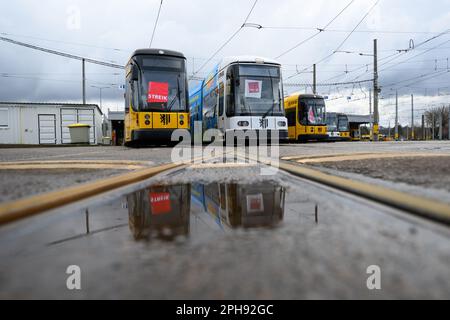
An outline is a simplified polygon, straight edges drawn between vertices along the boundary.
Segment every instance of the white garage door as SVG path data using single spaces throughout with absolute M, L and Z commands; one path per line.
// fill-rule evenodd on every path
M 90 143 L 94 144 L 96 139 L 95 134 L 95 114 L 93 109 L 78 109 L 74 108 L 74 109 L 65 108 L 61 110 L 61 134 L 62 144 L 69 144 L 71 143 L 69 127 L 70 125 L 78 123 L 86 124 L 91 126 L 90 133 Z
M 39 114 L 38 116 L 39 130 L 39 144 L 56 144 L 56 115 Z

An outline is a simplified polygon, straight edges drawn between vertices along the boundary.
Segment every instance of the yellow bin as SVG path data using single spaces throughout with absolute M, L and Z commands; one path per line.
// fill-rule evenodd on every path
M 73 144 L 89 144 L 90 142 L 90 130 L 91 126 L 90 125 L 77 123 L 78 124 L 69 125 L 68 127 L 70 132 L 71 142 Z

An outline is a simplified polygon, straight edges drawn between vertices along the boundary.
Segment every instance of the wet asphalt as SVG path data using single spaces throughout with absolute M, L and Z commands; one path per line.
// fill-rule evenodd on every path
M 299 179 L 283 173 L 264 178 L 259 175 L 260 167 L 227 168 L 217 179 L 217 169 L 203 168 L 178 171 L 123 190 L 112 192 L 99 200 L 95 199 L 36 218 L 0 228 L 0 298 L 49 298 L 90 299 L 94 298 L 195 299 L 413 299 L 450 299 L 450 232 L 447 228 L 323 187 Z M 68 291 L 66 270 L 71 264 L 81 267 L 81 290 Z M 381 271 L 381 290 L 368 290 L 369 266 L 378 266 Z

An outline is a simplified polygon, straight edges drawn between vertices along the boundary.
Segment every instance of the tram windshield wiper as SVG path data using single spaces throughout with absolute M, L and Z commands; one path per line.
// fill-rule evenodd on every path
M 279 102 L 275 101 L 273 101 L 273 105 L 272 106 L 262 117 L 264 119 L 270 114 L 268 113 L 272 113 L 273 116 L 273 111 L 275 107 L 275 106 L 279 104 Z
M 171 111 L 171 110 L 173 106 L 176 101 L 177 97 L 178 99 L 181 107 L 181 94 L 179 81 L 179 77 L 177 77 L 177 94 L 172 100 L 169 105 L 167 109 L 167 111 Z

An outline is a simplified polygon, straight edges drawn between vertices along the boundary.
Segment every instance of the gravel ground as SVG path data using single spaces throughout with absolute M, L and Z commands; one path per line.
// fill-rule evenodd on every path
M 172 148 L 147 148 L 133 149 L 122 147 L 109 147 L 99 146 L 97 147 L 78 147 L 28 148 L 0 149 L 0 162 L 10 161 L 58 160 L 122 160 L 151 161 L 157 163 L 162 163 L 167 162 L 170 157 Z M 446 153 L 450 154 L 450 143 L 447 142 L 432 141 L 428 142 L 393 142 L 373 143 L 359 142 L 327 143 L 290 144 L 280 145 L 280 156 L 302 156 L 332 154 L 343 154 L 351 152 L 415 152 L 438 153 Z
M 63 147 L 41 148 L 6 148 L 0 149 L 0 162 L 29 161 L 103 160 L 148 161 L 153 164 L 167 163 L 171 157 L 172 149 L 167 147 L 131 149 L 123 147 L 112 147 L 98 146 L 96 147 Z M 8 171 L 0 170 L 0 202 L 19 198 L 72 185 L 74 183 L 80 183 L 111 176 L 122 172 L 117 170 L 46 170 Z M 368 178 L 375 177 L 387 181 L 404 182 L 410 185 L 444 189 L 448 191 L 449 179 L 448 170 L 445 166 L 445 161 L 441 160 L 438 167 L 445 171 L 436 170 L 436 168 L 425 160 L 415 165 L 413 170 L 409 161 L 397 162 L 393 160 L 381 160 L 379 161 L 356 161 L 337 171 L 338 172 L 359 173 L 358 177 Z M 384 152 L 409 153 L 413 152 L 428 153 L 450 154 L 450 144 L 446 142 L 389 142 L 387 143 L 327 143 L 289 144 L 280 146 L 280 156 L 305 156 L 343 154 L 351 152 Z M 370 167 L 366 168 L 366 163 L 371 163 Z M 406 190 L 402 185 L 397 187 Z M 333 164 L 327 168 L 332 168 Z
M 403 152 L 408 153 L 412 152 L 433 153 L 445 153 L 450 155 L 450 143 L 447 141 L 429 141 L 425 142 L 382 142 L 378 143 L 362 142 L 350 142 L 328 143 L 293 144 L 283 145 L 280 150 L 280 156 L 308 156 L 312 155 L 345 154 L 355 152 L 361 152 L 359 153 L 370 152 L 376 153 L 379 152 L 394 152 L 399 153 Z
M 133 149 L 122 147 L 110 147 L 99 146 L 95 147 L 64 147 L 42 148 L 28 148 L 0 149 L 0 162 L 13 161 L 27 161 L 50 160 L 54 161 L 61 160 L 124 160 L 147 161 L 151 161 L 155 163 L 166 163 L 170 157 L 172 148 L 149 148 Z
M 397 158 L 393 159 L 389 158 L 385 159 L 358 160 L 352 161 L 328 162 L 319 163 L 312 165 L 328 168 L 339 171 L 350 172 L 382 180 L 404 183 L 424 188 L 432 188 L 445 190 L 450 192 L 450 156 L 448 157 L 437 157 Z
M 88 182 L 124 173 L 124 170 L 103 170 L 73 169 L 69 170 L 53 169 L 51 170 L 0 170 L 0 202 L 10 201 L 46 192 L 53 191 L 58 189 Z

